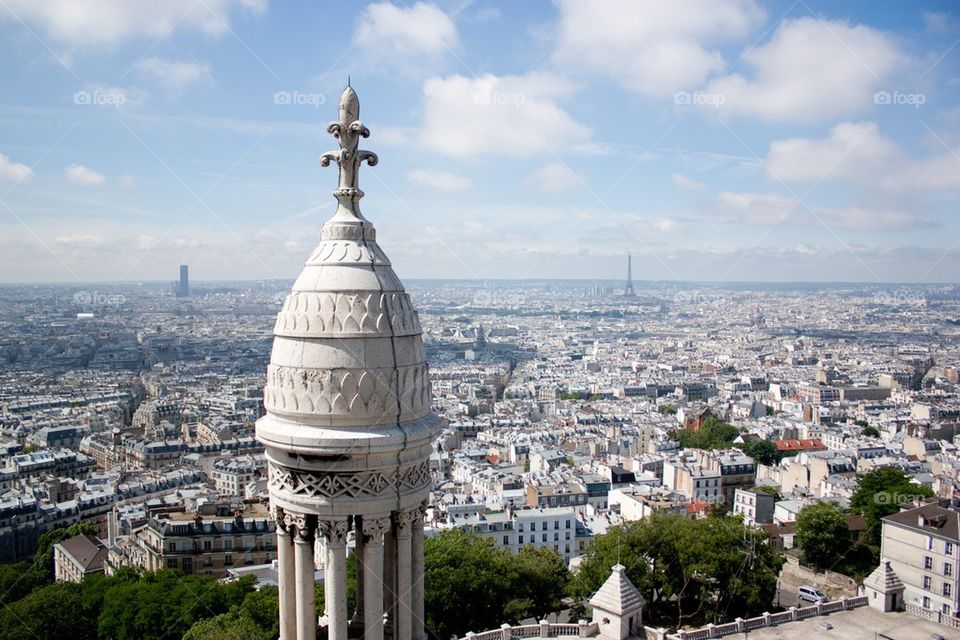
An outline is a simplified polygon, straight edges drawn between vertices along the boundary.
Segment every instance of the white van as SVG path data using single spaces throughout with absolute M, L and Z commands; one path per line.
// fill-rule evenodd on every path
M 800 586 L 798 589 L 798 597 L 800 601 L 807 601 L 815 604 L 828 602 L 827 596 L 817 589 L 811 586 Z

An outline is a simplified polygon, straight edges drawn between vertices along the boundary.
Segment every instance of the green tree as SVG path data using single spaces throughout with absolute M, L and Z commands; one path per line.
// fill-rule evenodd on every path
M 851 509 L 856 513 L 864 515 L 867 529 L 867 541 L 871 544 L 878 544 L 882 518 L 899 511 L 899 504 L 917 497 L 932 497 L 932 491 L 927 487 L 913 483 L 912 478 L 901 470 L 893 467 L 881 467 L 859 475 L 857 489 L 851 500 Z
M 517 623 L 520 619 L 533 615 L 541 616 L 558 609 L 560 599 L 567 586 L 569 577 L 561 557 L 553 551 L 541 549 L 524 549 L 516 556 L 505 550 L 495 548 L 491 541 L 471 533 L 453 530 L 425 540 L 425 585 L 424 590 L 427 626 L 439 639 L 496 626 L 502 622 Z
M 97 636 L 96 618 L 98 607 L 98 602 L 85 602 L 83 595 L 83 586 L 79 584 L 61 582 L 43 586 L 0 611 L 0 639 L 5 640 L 51 640 L 68 637 L 72 640 L 95 640 Z
M 760 439 L 746 442 L 740 446 L 744 453 L 754 459 L 756 463 L 770 466 L 779 463 L 783 456 L 774 443 L 767 440 Z
M 236 610 L 227 613 L 204 619 L 197 622 L 183 635 L 183 640 L 272 640 L 277 635 L 263 629 L 250 619 L 241 615 Z
M 730 447 L 740 432 L 737 427 L 721 421 L 712 416 L 708 416 L 702 421 L 699 429 L 682 429 L 676 432 L 676 437 L 683 448 L 716 449 Z
M 861 435 L 870 437 L 874 437 L 878 438 L 881 437 L 881 433 L 876 427 L 870 426 L 866 426 L 861 430 Z
M 846 517 L 840 507 L 830 502 L 821 502 L 804 507 L 798 514 L 795 532 L 795 543 L 803 552 L 805 559 L 820 569 L 835 562 L 850 546 L 850 533 Z
M 658 413 L 665 415 L 675 415 L 677 412 L 677 408 L 672 405 L 668 404 L 661 404 L 658 408 Z
M 738 518 L 716 517 L 697 520 L 677 515 L 655 515 L 648 519 L 623 524 L 598 537 L 587 551 L 571 586 L 571 595 L 579 599 L 589 598 L 609 576 L 611 568 L 618 561 L 626 567 L 628 576 L 648 601 L 647 616 L 653 623 L 676 626 L 745 617 L 758 614 L 768 609 L 776 591 L 777 579 L 783 560 L 779 553 L 770 547 L 765 532 L 745 526 Z

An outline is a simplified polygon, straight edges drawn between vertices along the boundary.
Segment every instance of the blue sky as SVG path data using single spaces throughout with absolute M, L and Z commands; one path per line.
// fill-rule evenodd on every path
M 194 279 L 294 278 L 332 211 L 336 171 L 318 166 L 318 155 L 336 145 L 325 131 L 348 73 L 361 99 L 363 120 L 373 131 L 365 146 L 381 155 L 379 166 L 361 170 L 365 214 L 377 225 L 380 241 L 402 278 L 620 278 L 630 251 L 637 279 L 957 282 L 960 270 L 960 9 L 952 2 L 750 2 L 746 0 L 561 0 L 550 2 L 329 3 L 253 0 L 0 0 L 0 281 L 174 280 L 180 263 L 189 263 Z

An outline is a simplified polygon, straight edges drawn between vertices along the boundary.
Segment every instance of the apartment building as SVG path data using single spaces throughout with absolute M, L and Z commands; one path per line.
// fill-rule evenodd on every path
M 955 617 L 960 616 L 960 560 L 960 510 L 943 507 L 934 501 L 919 507 L 908 509 L 883 518 L 881 552 L 881 557 L 890 562 L 890 567 L 905 585 L 904 602 Z

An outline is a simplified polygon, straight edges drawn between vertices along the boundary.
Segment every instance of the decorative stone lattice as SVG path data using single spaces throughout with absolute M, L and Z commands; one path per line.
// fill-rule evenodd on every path
M 291 470 L 270 465 L 269 472 L 269 485 L 272 490 L 281 491 L 296 496 L 333 499 L 343 497 L 353 498 L 366 497 L 378 497 L 398 491 L 414 490 L 427 486 L 430 482 L 429 462 L 419 462 L 402 468 L 396 475 L 382 473 L 378 471 L 354 473 L 314 473 Z

